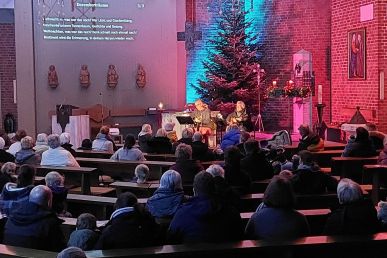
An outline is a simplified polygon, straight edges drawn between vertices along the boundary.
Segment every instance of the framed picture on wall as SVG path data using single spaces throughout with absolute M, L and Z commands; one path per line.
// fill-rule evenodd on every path
M 366 31 L 365 27 L 360 29 L 352 30 L 348 32 L 348 79 L 366 79 Z

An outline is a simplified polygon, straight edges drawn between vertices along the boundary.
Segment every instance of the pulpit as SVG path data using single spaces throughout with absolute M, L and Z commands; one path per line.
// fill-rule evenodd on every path
M 74 149 L 80 147 L 83 139 L 90 138 L 90 128 L 89 115 L 82 115 L 82 112 L 75 107 L 70 105 L 57 105 L 56 110 L 56 115 L 52 115 L 51 119 L 52 125 L 52 133 L 60 135 L 62 132 L 66 132 L 70 134 L 70 142 L 73 146 Z

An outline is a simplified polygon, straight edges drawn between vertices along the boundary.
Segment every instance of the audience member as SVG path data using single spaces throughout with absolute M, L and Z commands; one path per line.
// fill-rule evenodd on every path
M 37 135 L 36 144 L 33 148 L 33 149 L 37 155 L 38 153 L 41 156 L 43 152 L 49 149 L 49 148 L 47 140 L 47 134 L 43 133 L 41 133 Z
M 291 180 L 295 192 L 299 194 L 319 194 L 324 193 L 327 191 L 335 191 L 337 186 L 337 180 L 331 176 L 323 173 L 315 162 L 312 153 L 308 151 L 304 150 L 299 152 L 300 160 L 300 164 L 297 170 L 293 172 L 294 175 Z
M 238 189 L 239 193 L 248 193 L 250 189 L 250 178 L 245 172 L 241 171 L 240 162 L 241 164 L 241 155 L 238 147 L 234 146 L 229 146 L 224 153 L 224 159 L 225 179 L 228 184 L 233 187 Z
M 378 164 L 385 165 L 387 165 L 387 145 L 385 146 L 384 147 L 380 153 L 378 159 Z
M 158 243 L 158 227 L 151 215 L 143 207 L 137 203 L 137 197 L 133 194 L 129 192 L 125 192 L 118 196 L 115 206 L 116 209 L 111 216 L 110 220 L 104 229 L 94 249 L 108 249 L 131 248 L 151 246 Z
M 387 143 L 387 139 L 386 134 L 380 131 L 378 131 L 376 125 L 373 123 L 367 123 L 366 125 L 366 129 L 369 133 L 370 139 L 372 142 L 376 150 L 379 150 L 384 148 L 384 147 Z
M 147 124 L 143 124 L 142 127 L 142 129 L 138 135 L 138 143 L 142 152 L 149 153 L 151 152 L 151 149 L 148 143 L 152 138 L 152 130 L 151 125 Z
M 306 124 L 301 124 L 298 129 L 300 134 L 301 138 L 298 145 L 298 149 L 299 151 L 303 150 L 307 150 L 313 152 L 315 152 L 320 151 L 324 149 L 324 141 L 318 135 L 311 131 L 310 127 Z
M 273 174 L 273 169 L 271 165 L 266 158 L 264 153 L 261 151 L 258 140 L 252 139 L 248 139 L 244 144 L 245 153 L 245 157 L 241 161 L 241 170 L 249 176 L 252 181 L 260 180 L 272 178 Z
M 170 140 L 167 136 L 167 132 L 162 128 L 161 128 L 157 130 L 155 137 L 154 137 L 148 141 L 148 145 L 149 145 L 151 149 L 151 153 L 164 154 L 168 154 L 172 153 L 172 144 Z
M 139 149 L 135 146 L 136 142 L 134 135 L 130 134 L 128 134 L 125 139 L 125 143 L 124 146 L 119 149 L 112 155 L 110 159 L 115 160 L 125 160 L 138 161 L 142 161 L 146 160 L 143 154 L 140 149 Z
M 70 144 L 70 134 L 66 132 L 64 132 L 59 136 L 61 147 L 68 151 L 75 157 L 76 155 L 76 153 L 74 149 L 72 148 L 73 146 L 74 145 Z
M 237 124 L 232 124 L 228 126 L 225 134 L 223 137 L 221 144 L 221 148 L 224 152 L 228 146 L 234 146 L 238 144 L 240 140 L 240 130 Z
M 364 128 L 359 126 L 356 130 L 356 137 L 351 136 L 351 137 L 346 145 L 342 155 L 344 157 L 369 157 L 376 156 L 376 150 L 371 140 L 370 139 L 368 131 Z
M 176 162 L 170 169 L 174 170 L 180 173 L 182 180 L 183 184 L 192 184 L 194 179 L 194 177 L 196 174 L 204 169 L 200 162 L 197 160 L 193 160 L 192 157 L 192 147 L 189 145 L 182 143 L 177 146 L 175 154 L 176 158 Z
M 183 190 L 182 181 L 180 174 L 176 171 L 172 170 L 167 170 L 169 171 L 164 172 L 160 179 L 160 186 L 148 200 L 146 206 L 146 207 L 154 218 L 160 223 L 160 218 L 164 221 L 170 221 L 173 217 L 185 199 Z
M 0 203 L 1 205 L 1 213 L 6 214 L 4 215 L 9 215 L 10 210 L 14 209 L 14 208 L 19 206 L 23 201 L 27 200 L 31 190 L 34 186 L 35 168 L 30 165 L 25 164 L 20 166 L 16 183 L 11 183 L 13 182 L 6 183 L 2 190 Z
M 274 176 L 267 188 L 265 192 L 263 201 L 252 216 L 247 224 L 245 231 L 248 238 L 255 239 L 260 239 L 272 241 L 276 241 L 295 238 L 305 236 L 309 234 L 309 226 L 305 216 L 294 209 L 296 200 L 295 194 L 289 180 L 280 176 Z
M 4 244 L 9 245 L 51 251 L 60 251 L 65 247 L 64 238 L 60 225 L 63 221 L 58 218 L 50 209 L 51 207 L 52 195 L 51 190 L 46 186 L 40 185 L 33 188 L 29 195 L 29 201 L 24 202 L 18 209 L 12 211 L 5 225 L 4 234 Z
M 48 142 L 49 150 L 43 152 L 41 161 L 40 165 L 51 166 L 61 166 L 80 167 L 78 163 L 75 159 L 71 153 L 61 147 L 60 146 L 59 136 L 55 134 L 52 134 L 48 136 Z
M 92 143 L 92 150 L 101 151 L 113 152 L 116 148 L 114 143 L 112 139 L 110 138 L 109 133 L 109 127 L 107 126 L 103 126 L 100 128 L 100 132 L 97 135 L 95 139 Z
M 175 124 L 171 122 L 169 122 L 164 125 L 164 128 L 167 134 L 167 136 L 170 140 L 171 143 L 173 143 L 177 141 L 177 135 L 175 130 L 174 129 Z
M 135 176 L 132 181 L 137 182 L 135 183 L 141 184 L 146 183 L 147 180 L 149 176 L 149 168 L 147 165 L 143 164 L 138 164 L 140 165 L 137 165 L 134 172 Z
M 171 222 L 168 232 L 167 242 L 173 243 L 208 242 L 219 242 L 236 240 L 240 240 L 242 236 L 242 223 L 239 211 L 225 202 L 216 198 L 214 180 L 211 174 L 203 171 L 195 176 L 193 187 L 195 196 L 186 202 L 176 213 Z
M 12 144 L 11 140 L 6 132 L 2 129 L 0 129 L 0 138 L 4 138 L 3 139 L 5 143 L 3 148 L 10 148 L 8 147 Z
M 21 130 L 18 130 L 13 138 L 14 142 L 12 143 L 7 151 L 9 153 L 15 156 L 16 152 L 19 152 L 17 151 L 21 150 L 21 142 L 20 142 L 22 138 L 23 138 L 28 135 L 27 134 L 25 130 L 19 129 Z
M 89 213 L 84 213 L 79 215 L 77 219 L 75 231 L 72 232 L 69 238 L 67 245 L 69 247 L 77 247 L 85 251 L 93 249 L 99 237 L 99 233 L 96 231 L 97 227 L 96 222 L 97 220 L 95 216 Z
M 29 136 L 25 136 L 25 137 L 21 139 L 21 150 L 15 153 L 15 163 L 20 165 L 25 164 L 29 164 L 36 165 L 40 164 L 41 158 L 39 154 L 36 154 L 34 150 L 33 151 L 34 142 L 33 138 Z
M 64 186 L 64 177 L 57 172 L 55 171 L 50 171 L 45 177 L 46 186 L 49 187 L 52 192 L 53 197 L 52 200 L 52 209 L 58 216 L 63 217 L 69 217 L 72 215 L 66 211 L 66 203 L 68 191 Z
M 242 156 L 246 156 L 245 148 L 244 147 L 244 143 L 248 140 L 250 139 L 250 135 L 249 133 L 245 131 L 241 131 L 240 134 L 240 136 L 239 143 L 236 145 L 240 151 Z
M 210 154 L 212 154 L 210 152 L 207 144 L 203 142 L 203 137 L 201 133 L 199 132 L 195 132 L 192 138 L 192 145 L 191 143 L 192 151 L 192 159 L 197 160 L 203 161 L 210 160 L 212 159 Z
M 58 252 L 57 258 L 87 258 L 87 257 L 83 250 L 77 247 L 69 247 L 63 250 L 59 253 Z
M 379 223 L 377 217 L 377 212 L 374 206 L 370 200 L 363 197 L 362 190 L 358 184 L 350 179 L 344 178 L 339 183 L 337 187 L 337 193 L 340 206 L 338 209 L 332 211 L 327 220 L 324 231 L 324 234 L 331 235 L 348 235 L 371 234 L 376 233 L 379 229 Z
M 79 150 L 92 150 L 92 141 L 89 139 L 83 139 L 81 145 L 78 149 Z
M 0 163 L 10 162 L 14 162 L 15 161 L 15 157 L 11 154 L 4 150 L 5 145 L 5 141 L 1 136 L 0 139 Z
M 194 132 L 195 131 L 191 128 L 184 128 L 182 132 L 182 138 L 178 140 L 178 141 L 173 144 L 172 148 L 172 152 L 175 153 L 176 151 L 177 146 L 181 143 L 187 144 L 188 145 L 192 145 L 192 139 Z
M 6 183 L 10 182 L 15 183 L 17 179 L 16 172 L 16 164 L 12 162 L 7 162 L 1 167 L 0 182 L 0 191 L 2 191 Z

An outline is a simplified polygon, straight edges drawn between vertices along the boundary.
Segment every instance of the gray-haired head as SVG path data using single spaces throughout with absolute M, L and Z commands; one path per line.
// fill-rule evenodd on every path
M 29 201 L 43 207 L 47 208 L 51 208 L 52 200 L 52 192 L 49 187 L 48 187 L 44 185 L 37 185 L 39 186 L 35 186 L 31 191 L 29 195 Z
M 37 145 L 47 145 L 47 136 L 48 138 L 47 134 L 43 133 L 41 133 L 37 135 L 36 144 Z
M 192 159 L 192 147 L 189 145 L 182 143 L 180 143 L 176 148 L 175 154 L 176 158 L 176 159 L 181 160 L 187 160 Z
M 220 165 L 214 164 L 212 165 L 210 165 L 206 170 L 206 172 L 210 173 L 213 177 L 219 176 L 224 178 L 224 170 Z
M 175 191 L 181 191 L 183 190 L 182 183 L 181 175 L 176 171 L 174 170 L 166 170 L 168 171 L 164 172 L 160 179 L 160 184 L 159 188 L 168 189 Z
M 11 175 L 15 175 L 16 173 L 16 164 L 12 162 L 6 162 L 1 168 L 1 173 L 4 174 Z
M 203 139 L 203 137 L 201 133 L 199 132 L 195 132 L 192 138 L 193 142 L 201 142 Z
M 147 165 L 143 164 L 140 164 L 136 166 L 135 171 L 135 175 L 137 178 L 137 183 L 145 183 L 149 176 L 149 167 Z
M 347 204 L 355 202 L 363 198 L 362 190 L 358 183 L 355 182 L 350 179 L 346 178 L 343 178 L 338 184 L 337 189 L 337 193 L 340 205 L 341 204 Z
M 32 149 L 34 145 L 34 141 L 32 137 L 28 136 L 25 136 L 25 137 L 21 139 L 21 148 L 24 149 Z
M 55 134 L 50 134 L 52 135 L 49 135 L 47 139 L 48 141 L 48 146 L 53 149 L 58 148 L 60 145 L 59 135 Z
M 193 129 L 191 128 L 185 128 L 182 132 L 182 138 L 192 138 L 194 133 Z
M 159 128 L 156 133 L 155 137 L 166 137 L 167 135 L 167 131 L 163 128 Z
M 57 258 L 85 258 L 87 257 L 85 253 L 81 248 L 75 247 L 69 247 L 63 250 L 59 253 L 58 252 Z
M 89 213 L 84 213 L 80 215 L 79 215 L 77 219 L 76 225 L 76 229 L 78 230 L 85 229 L 95 230 L 97 226 L 96 224 L 97 220 L 95 216 Z
M 45 177 L 45 181 L 47 186 L 51 188 L 52 187 L 56 187 L 65 185 L 64 184 L 64 180 L 63 176 L 59 174 L 59 173 L 55 171 L 50 171 Z
M 60 144 L 62 145 L 68 143 L 70 143 L 70 134 L 66 132 L 65 132 L 61 134 L 59 138 L 60 140 Z

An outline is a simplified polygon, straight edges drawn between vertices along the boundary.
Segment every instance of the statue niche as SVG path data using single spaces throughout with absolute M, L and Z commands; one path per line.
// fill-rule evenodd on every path
M 115 65 L 110 64 L 109 67 L 107 74 L 107 84 L 109 88 L 113 88 L 113 89 L 117 86 L 119 77 L 118 74 L 115 69 Z
M 57 87 L 59 84 L 58 76 L 56 71 L 56 67 L 54 65 L 50 65 L 49 67 L 48 78 L 48 85 L 52 88 L 57 88 Z
M 142 65 L 138 65 L 137 73 L 136 78 L 136 83 L 139 88 L 144 88 L 146 84 L 146 73 Z
M 86 65 L 82 65 L 81 68 L 80 72 L 80 76 L 79 78 L 81 87 L 86 88 L 88 88 L 90 85 L 90 74 L 88 70 L 88 66 Z

